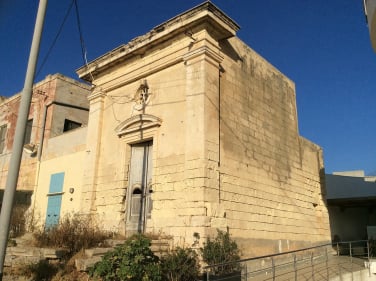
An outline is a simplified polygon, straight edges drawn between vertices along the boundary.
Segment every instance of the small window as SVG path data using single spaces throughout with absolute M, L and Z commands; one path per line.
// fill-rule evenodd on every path
M 33 123 L 33 119 L 31 119 L 27 121 L 27 123 L 25 133 L 24 144 L 28 144 L 31 143 L 31 136 Z
M 3 125 L 1 126 L 0 127 L 0 154 L 4 152 L 4 150 L 6 139 L 7 125 Z
M 81 123 L 77 122 L 67 119 L 65 119 L 64 123 L 64 127 L 63 132 L 69 131 L 77 128 L 79 128 L 83 125 Z
M 137 188 L 135 188 L 133 192 L 133 194 L 141 194 L 141 192 L 142 194 L 141 189 Z

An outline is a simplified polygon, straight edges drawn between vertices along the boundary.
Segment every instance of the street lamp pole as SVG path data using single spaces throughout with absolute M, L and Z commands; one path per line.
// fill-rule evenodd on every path
M 32 89 L 34 81 L 35 72 L 38 56 L 44 21 L 47 5 L 47 0 L 40 0 L 36 20 L 33 37 L 25 79 L 23 91 L 22 90 L 20 104 L 16 126 L 14 140 L 6 184 L 0 216 L 0 281 L 3 279 L 3 271 L 5 259 L 7 243 L 9 234 L 11 214 L 12 214 L 13 205 L 17 184 L 22 155 L 25 132 L 30 106 L 32 95 Z

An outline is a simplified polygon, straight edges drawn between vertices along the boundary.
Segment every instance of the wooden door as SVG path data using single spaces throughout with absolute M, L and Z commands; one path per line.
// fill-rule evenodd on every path
M 150 217 L 152 206 L 151 196 L 152 190 L 151 186 L 152 180 L 152 141 L 149 142 L 133 145 L 131 151 L 130 173 L 128 193 L 128 205 L 128 212 L 127 231 L 136 231 L 140 233 L 144 233 L 146 226 L 146 220 Z

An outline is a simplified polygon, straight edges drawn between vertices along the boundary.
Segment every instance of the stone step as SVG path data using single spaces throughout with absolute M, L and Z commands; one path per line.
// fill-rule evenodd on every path
M 43 258 L 50 259 L 60 259 L 65 255 L 66 255 L 68 251 L 64 249 L 45 248 L 41 248 L 41 254 Z
M 112 247 L 100 248 L 93 248 L 84 250 L 85 257 L 76 259 L 75 262 L 76 269 L 80 271 L 87 271 L 91 267 L 97 262 L 101 261 L 103 256 L 108 252 L 113 250 L 117 246 L 124 244 L 124 240 L 110 240 L 112 239 L 106 241 L 106 245 L 112 245 Z M 160 239 L 156 240 L 151 240 L 151 249 L 156 255 L 160 257 L 169 252 L 172 247 L 171 246 L 172 241 L 168 239 Z
M 167 253 L 172 249 L 171 240 L 164 239 L 161 239 L 157 240 L 152 240 L 151 243 L 151 249 L 156 255 L 160 257 Z
M 36 257 L 48 259 L 61 259 L 67 252 L 67 250 L 61 249 L 47 248 L 25 247 L 8 247 L 7 250 L 6 254 L 10 256 L 17 257 Z
M 37 263 L 42 259 L 38 256 L 14 256 L 6 255 L 4 262 L 4 266 L 6 267 L 10 267 L 20 265 L 22 265 L 34 263 Z
M 110 248 L 93 248 L 87 249 L 83 252 L 85 252 L 85 256 L 89 258 L 96 256 L 102 256 L 108 252 L 114 249 L 113 247 L 108 247 Z
M 91 257 L 81 258 L 75 260 L 75 266 L 77 270 L 82 271 L 88 271 L 90 267 L 94 266 L 94 264 L 102 260 L 102 256 L 95 256 Z
M 6 255 L 19 256 L 36 256 L 36 255 L 40 256 L 40 249 L 32 247 L 19 247 L 15 246 L 17 247 L 7 247 L 6 253 L 8 254 Z
M 114 247 L 124 244 L 125 240 L 108 239 L 107 239 L 105 241 L 105 245 L 110 247 Z
M 24 264 L 36 263 L 44 259 L 52 260 L 55 259 L 60 259 L 66 254 L 66 250 L 62 249 L 44 248 L 30 247 L 22 240 L 17 241 L 17 246 L 7 248 L 7 253 L 4 265 L 9 266 Z M 113 250 L 117 246 L 124 244 L 124 240 L 109 239 L 103 244 L 110 247 L 98 247 L 84 250 L 85 257 L 76 259 L 75 264 L 76 268 L 81 271 L 86 271 L 102 258 L 106 253 Z M 151 249 L 156 255 L 161 256 L 166 253 L 171 249 L 171 240 L 166 239 L 151 240 Z

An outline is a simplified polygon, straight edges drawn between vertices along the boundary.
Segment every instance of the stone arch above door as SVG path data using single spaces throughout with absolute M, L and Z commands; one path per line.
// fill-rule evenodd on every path
M 162 120 L 154 115 L 146 114 L 140 114 L 127 119 L 118 125 L 115 129 L 117 135 L 121 138 L 126 137 L 130 137 L 134 136 L 140 138 L 139 134 L 142 134 L 141 139 L 147 138 L 157 128 L 161 126 Z

